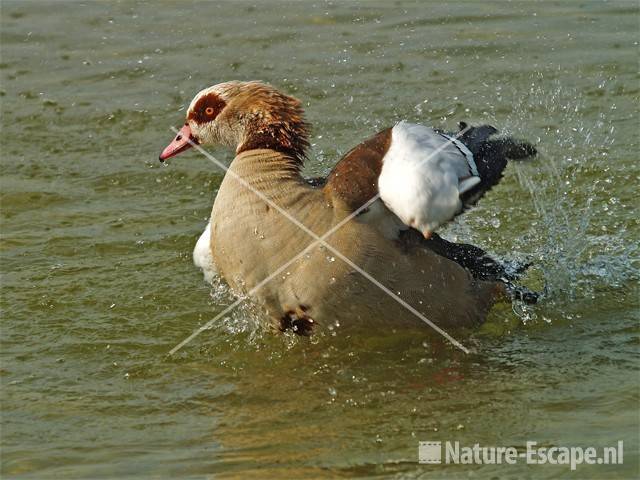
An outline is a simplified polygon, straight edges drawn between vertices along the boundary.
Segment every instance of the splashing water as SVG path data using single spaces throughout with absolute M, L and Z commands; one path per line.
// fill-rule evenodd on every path
M 620 161 L 611 157 L 610 152 L 616 140 L 614 121 L 605 111 L 600 112 L 595 123 L 589 124 L 582 117 L 587 104 L 582 94 L 556 83 L 549 93 L 539 86 L 533 86 L 528 94 L 520 98 L 507 122 L 510 127 L 519 130 L 525 125 L 535 125 L 537 110 L 545 110 L 555 123 L 542 126 L 547 134 L 540 138 L 538 160 L 532 165 L 514 164 L 519 184 L 529 192 L 535 212 L 532 216 L 530 230 L 514 242 L 519 246 L 534 245 L 531 253 L 544 278 L 545 301 L 561 304 L 583 297 L 593 297 L 595 289 L 604 284 L 610 287 L 621 287 L 626 282 L 638 277 L 638 269 L 633 260 L 637 258 L 638 247 L 624 227 L 619 229 L 620 218 L 630 206 L 613 197 L 607 198 L 607 186 L 614 181 L 611 177 L 602 178 L 602 172 L 612 173 L 610 163 Z M 525 320 L 535 316 L 536 307 L 520 305 L 516 312 Z M 603 88 L 604 82 L 600 82 L 597 88 Z

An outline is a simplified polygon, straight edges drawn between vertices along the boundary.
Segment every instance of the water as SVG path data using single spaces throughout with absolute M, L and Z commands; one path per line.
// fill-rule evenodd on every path
M 635 2 L 520 2 L 440 4 L 369 2 L 365 4 L 204 2 L 192 7 L 173 2 L 55 3 L 4 1 L 2 7 L 1 97 L 2 105 L 2 476 L 23 478 L 200 477 L 216 473 L 232 477 L 328 477 L 629 478 L 638 475 L 638 339 L 638 98 L 638 8 Z M 452 128 L 457 121 L 485 122 L 539 143 L 540 158 L 532 164 L 512 166 L 501 185 L 446 233 L 449 237 L 474 242 L 507 259 L 535 261 L 526 283 L 547 293 L 539 306 L 497 306 L 484 326 L 464 338 L 476 350 L 471 356 L 427 335 L 426 329 L 380 331 L 353 338 L 341 335 L 339 326 L 314 340 L 264 334 L 249 307 L 238 309 L 169 359 L 166 352 L 233 301 L 222 285 L 212 289 L 192 266 L 191 254 L 223 175 L 195 151 L 160 167 L 157 156 L 183 118 L 185 105 L 200 88 L 229 79 L 262 79 L 302 98 L 314 128 L 308 174 L 326 173 L 341 154 L 371 133 L 402 118 Z M 416 464 L 419 440 L 446 440 L 523 448 L 528 439 L 544 445 L 604 447 L 625 440 L 623 466 L 579 466 L 575 473 L 562 466 L 437 466 Z M 230 153 L 215 149 L 216 156 L 230 162 Z

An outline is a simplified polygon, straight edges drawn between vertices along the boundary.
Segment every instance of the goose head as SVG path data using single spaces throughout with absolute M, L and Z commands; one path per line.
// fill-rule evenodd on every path
M 242 82 L 234 81 L 219 84 L 203 89 L 192 100 L 187 111 L 185 123 L 176 136 L 160 155 L 159 160 L 163 161 L 187 150 L 194 145 L 222 145 L 233 148 L 237 154 L 243 151 L 259 148 L 267 148 L 283 152 L 301 164 L 308 146 L 308 134 L 309 126 L 304 119 L 304 113 L 299 100 L 280 92 L 271 86 L 260 82 Z

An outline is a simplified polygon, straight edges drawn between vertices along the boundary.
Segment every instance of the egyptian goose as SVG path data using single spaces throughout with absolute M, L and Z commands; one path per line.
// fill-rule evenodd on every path
M 216 196 L 209 224 L 197 244 L 193 259 L 211 277 L 214 267 L 236 293 L 253 292 L 253 299 L 266 310 L 273 326 L 280 330 L 291 328 L 302 334 L 339 322 L 343 326 L 387 327 L 418 321 L 400 303 L 404 302 L 441 327 L 474 325 L 482 322 L 493 303 L 500 299 L 517 296 L 535 302 L 535 294 L 512 284 L 514 276 L 477 246 L 447 242 L 434 231 L 472 205 L 500 179 L 508 159 L 522 159 L 535 155 L 534 146 L 507 137 L 495 138 L 496 129 L 488 126 L 470 127 L 462 123 L 456 136 L 427 127 L 403 122 L 382 131 L 349 151 L 325 179 L 304 179 L 300 172 L 309 146 L 309 128 L 299 101 L 263 83 L 233 81 L 212 86 L 199 92 L 188 107 L 185 124 L 160 156 L 161 162 L 196 145 L 225 145 L 234 149 L 236 154 Z M 305 254 L 293 262 L 273 280 L 256 289 L 264 279 L 306 248 Z M 326 240 L 330 248 L 313 241 L 343 222 Z M 397 298 L 385 295 L 375 284 L 376 280 Z M 357 213 L 351 221 L 344 220 Z

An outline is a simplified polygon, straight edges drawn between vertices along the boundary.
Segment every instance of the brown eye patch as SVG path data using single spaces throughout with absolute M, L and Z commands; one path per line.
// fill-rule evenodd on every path
M 205 95 L 198 99 L 193 108 L 189 113 L 187 118 L 194 121 L 199 124 L 205 123 L 214 120 L 226 105 L 226 103 L 216 94 L 212 92 Z

